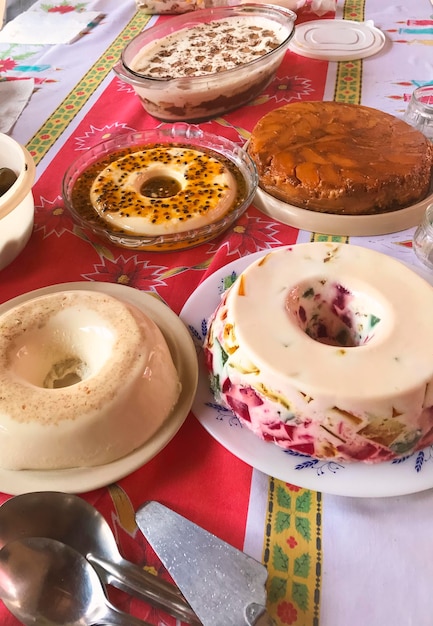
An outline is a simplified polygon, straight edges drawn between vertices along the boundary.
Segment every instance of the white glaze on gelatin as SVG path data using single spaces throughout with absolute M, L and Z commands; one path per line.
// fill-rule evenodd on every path
M 310 243 L 274 250 L 245 270 L 224 297 L 211 320 L 205 349 L 217 398 L 232 409 L 257 435 L 286 448 L 325 458 L 375 462 L 395 458 L 426 446 L 433 441 L 433 330 L 430 318 L 433 302 L 433 288 L 409 269 L 390 257 L 367 249 L 344 244 Z
M 155 323 L 133 306 L 98 292 L 72 291 L 41 296 L 17 306 L 0 316 L 0 466 L 7 469 L 53 469 L 92 466 L 108 463 L 126 455 L 147 441 L 171 413 L 180 393 L 180 382 L 165 340 Z

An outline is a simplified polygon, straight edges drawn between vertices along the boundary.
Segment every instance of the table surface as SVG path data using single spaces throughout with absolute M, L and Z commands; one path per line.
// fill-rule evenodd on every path
M 110 523 L 123 556 L 166 578 L 167 574 L 135 525 L 134 512 L 145 500 L 156 499 L 263 562 L 268 569 L 268 610 L 278 625 L 314 626 L 397 626 L 413 624 L 431 626 L 431 583 L 433 579 L 433 536 L 429 522 L 433 504 L 433 456 L 430 450 L 385 471 L 352 471 L 342 465 L 297 463 L 297 468 L 275 477 L 257 469 L 226 449 L 232 424 L 228 415 L 217 416 L 225 429 L 223 435 L 212 436 L 191 411 L 169 443 L 140 468 L 108 485 L 88 490 L 93 478 L 91 472 L 72 479 L 72 490 L 94 505 Z M 67 14 L 80 9 L 101 11 L 105 18 L 71 44 L 0 44 L 0 80 L 35 79 L 34 94 L 9 134 L 28 147 L 37 165 L 37 179 L 34 187 L 35 223 L 31 239 L 19 257 L 0 273 L 0 303 L 42 287 L 81 281 L 91 288 L 109 283 L 126 286 L 157 297 L 178 315 L 197 293 L 217 292 L 223 279 L 245 262 L 244 257 L 282 245 L 311 241 L 340 241 L 376 249 L 422 270 L 410 246 L 414 228 L 387 235 L 358 237 L 333 236 L 294 228 L 278 222 L 252 205 L 231 229 L 218 239 L 187 251 L 150 253 L 121 249 L 90 239 L 66 214 L 61 197 L 62 175 L 69 164 L 87 148 L 120 132 L 156 127 L 160 123 L 145 113 L 132 89 L 118 80 L 111 69 L 128 40 L 160 19 L 137 10 L 134 0 L 81 1 L 37 2 L 41 9 Z M 372 106 L 401 117 L 414 87 L 433 81 L 433 10 L 429 0 L 414 0 L 404 3 L 385 3 L 380 0 L 338 0 L 336 13 L 318 16 L 311 12 L 311 2 L 297 14 L 299 22 L 315 19 L 371 20 L 385 33 L 386 45 L 380 53 L 364 60 L 333 62 L 310 59 L 288 52 L 275 80 L 257 99 L 241 109 L 197 126 L 243 145 L 256 121 L 270 109 L 301 100 L 335 100 Z M 128 595 L 109 588 L 110 597 L 117 606 L 154 624 L 175 624 L 175 620 Z M 50 489 L 52 475 L 36 477 L 31 490 Z M 9 626 L 19 623 L 0 605 L 0 623 Z M 1 503 L 9 498 L 7 478 L 0 471 Z

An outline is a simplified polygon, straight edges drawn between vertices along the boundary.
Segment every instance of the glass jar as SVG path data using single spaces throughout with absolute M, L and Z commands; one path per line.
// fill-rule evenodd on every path
M 422 222 L 417 228 L 414 234 L 413 241 L 413 248 L 417 257 L 425 265 L 431 269 L 433 269 L 433 204 L 429 204 L 427 208 Z
M 419 87 L 413 92 L 406 111 L 404 115 L 404 120 L 424 134 L 428 139 L 433 139 L 433 84 Z

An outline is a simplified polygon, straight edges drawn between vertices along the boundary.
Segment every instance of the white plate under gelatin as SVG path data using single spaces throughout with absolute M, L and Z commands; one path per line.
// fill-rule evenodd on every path
M 130 303 L 145 313 L 158 325 L 166 340 L 182 385 L 181 395 L 173 412 L 156 433 L 142 446 L 128 455 L 108 464 L 90 467 L 54 470 L 5 470 L 0 468 L 0 491 L 12 495 L 35 491 L 60 491 L 68 493 L 83 493 L 112 483 L 128 475 L 148 462 L 169 443 L 184 422 L 190 410 L 196 389 L 198 370 L 195 348 L 187 329 L 177 315 L 167 306 L 155 297 L 133 288 L 117 284 L 97 282 L 75 282 L 55 285 L 26 293 L 0 305 L 0 315 L 16 305 L 39 296 L 66 290 L 77 290 L 98 291 Z
M 210 389 L 208 375 L 204 365 L 202 343 L 207 327 L 207 321 L 217 306 L 226 286 L 249 265 L 258 258 L 271 251 L 265 250 L 239 259 L 216 271 L 199 286 L 186 303 L 180 315 L 190 330 L 198 351 L 199 361 L 199 380 L 196 396 L 192 406 L 193 413 L 203 426 L 219 443 L 236 456 L 253 467 L 277 479 L 320 492 L 343 496 L 372 497 L 397 496 L 422 491 L 433 487 L 433 446 L 396 461 L 373 464 L 358 462 L 351 463 L 319 460 L 297 452 L 286 451 L 274 444 L 261 439 L 240 423 L 231 411 L 217 403 Z M 410 268 L 433 284 L 433 277 L 419 267 Z

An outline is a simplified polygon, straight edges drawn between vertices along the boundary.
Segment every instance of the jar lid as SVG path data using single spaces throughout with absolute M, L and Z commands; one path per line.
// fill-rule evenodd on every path
M 374 21 L 357 22 L 349 20 L 326 19 L 307 22 L 296 26 L 294 35 L 289 47 L 291 51 L 303 56 L 316 59 L 335 61 L 341 61 L 361 59 L 375 54 L 382 49 L 386 41 L 384 33 L 374 26 Z

